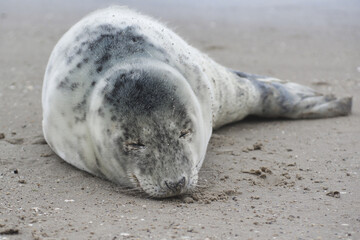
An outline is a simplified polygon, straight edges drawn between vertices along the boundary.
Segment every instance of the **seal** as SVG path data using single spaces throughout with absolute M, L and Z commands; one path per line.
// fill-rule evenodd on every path
M 111 7 L 91 13 L 66 32 L 53 49 L 45 73 L 42 96 L 43 116 L 43 131 L 47 143 L 62 159 L 80 169 L 122 185 L 138 188 L 153 197 L 161 198 L 182 194 L 194 188 L 198 180 L 198 173 L 204 160 L 207 146 L 213 130 L 229 123 L 241 120 L 248 115 L 254 115 L 266 117 L 309 118 L 335 117 L 349 114 L 351 110 L 351 98 L 338 98 L 318 93 L 307 87 L 277 79 L 244 73 L 225 68 L 189 45 L 177 35 L 159 22 L 126 8 L 118 7 Z

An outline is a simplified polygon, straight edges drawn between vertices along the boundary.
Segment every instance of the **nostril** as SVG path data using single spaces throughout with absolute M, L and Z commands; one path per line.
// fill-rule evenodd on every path
M 184 177 L 183 176 L 179 182 L 178 181 L 178 186 L 181 186 L 181 188 L 185 186 L 186 178 Z
M 165 186 L 166 184 L 167 188 L 174 192 L 179 192 L 185 187 L 186 179 L 185 177 L 182 177 L 179 181 L 175 182 L 169 181 L 165 181 Z

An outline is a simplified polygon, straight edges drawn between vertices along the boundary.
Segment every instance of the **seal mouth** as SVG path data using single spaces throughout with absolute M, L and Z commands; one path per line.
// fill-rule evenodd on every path
M 184 194 L 186 194 L 191 188 L 190 182 L 184 177 L 181 178 L 180 181 L 175 183 L 170 181 L 163 181 L 163 186 L 161 185 L 154 185 L 145 181 L 142 185 L 141 182 L 139 178 L 133 173 L 129 173 L 128 176 L 130 181 L 135 189 L 137 189 L 146 194 L 150 197 L 159 199 L 172 197 L 177 196 Z

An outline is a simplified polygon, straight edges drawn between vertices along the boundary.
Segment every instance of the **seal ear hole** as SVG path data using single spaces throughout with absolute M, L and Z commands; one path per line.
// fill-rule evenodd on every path
M 135 150 L 139 150 L 144 149 L 147 147 L 138 140 L 137 141 L 133 141 L 127 142 L 124 144 L 125 150 L 130 151 Z
M 179 138 L 185 138 L 190 135 L 191 131 L 192 130 L 186 129 L 185 130 L 181 130 Z

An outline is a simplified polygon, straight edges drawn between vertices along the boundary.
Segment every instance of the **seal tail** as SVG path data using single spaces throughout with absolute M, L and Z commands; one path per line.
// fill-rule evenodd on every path
M 333 95 L 323 95 L 308 87 L 274 78 L 234 71 L 233 72 L 242 78 L 246 78 L 252 82 L 258 94 L 257 100 L 258 102 L 255 106 L 252 112 L 253 115 L 268 117 L 284 117 L 293 119 L 308 118 L 324 118 L 340 116 L 344 116 L 350 114 L 352 105 L 352 97 L 337 98 Z

